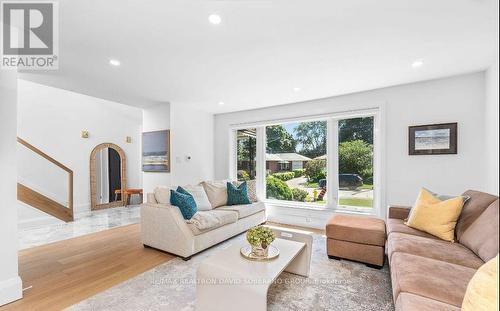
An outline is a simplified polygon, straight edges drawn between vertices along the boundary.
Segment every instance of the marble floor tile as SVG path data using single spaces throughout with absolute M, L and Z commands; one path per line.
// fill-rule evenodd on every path
M 132 205 L 130 206 L 106 209 L 97 211 L 93 211 L 88 215 L 79 218 L 72 222 L 66 223 L 62 222 L 54 224 L 40 226 L 21 229 L 18 231 L 19 247 L 20 250 L 42 245 L 67 239 L 84 235 L 109 229 L 130 224 L 139 223 L 140 219 L 140 205 Z

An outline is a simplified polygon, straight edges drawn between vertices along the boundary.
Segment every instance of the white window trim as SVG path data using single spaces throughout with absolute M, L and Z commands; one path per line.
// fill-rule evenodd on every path
M 385 133 L 385 104 L 370 108 L 350 110 L 318 115 L 270 120 L 248 123 L 234 124 L 230 126 L 230 155 L 232 160 L 230 166 L 230 179 L 235 179 L 237 175 L 236 166 L 236 131 L 248 128 L 257 128 L 257 155 L 256 159 L 257 181 L 257 195 L 267 204 L 273 206 L 284 206 L 292 208 L 323 211 L 352 214 L 370 215 L 385 218 L 386 211 L 381 207 L 385 205 L 385 191 L 384 187 L 385 181 L 385 136 L 380 133 Z M 327 121 L 327 183 L 328 187 L 327 194 L 327 204 L 323 206 L 312 203 L 308 203 L 266 199 L 265 183 L 266 167 L 265 158 L 266 146 L 265 126 L 296 122 L 307 122 L 310 121 Z M 365 208 L 349 206 L 338 206 L 338 179 L 333 177 L 338 174 L 334 174 L 338 167 L 338 152 L 336 152 L 338 144 L 338 120 L 369 116 L 374 116 L 374 179 L 373 183 L 374 189 L 373 206 L 369 211 Z
M 237 134 L 236 129 L 232 129 L 229 133 L 229 142 L 228 146 L 229 148 L 228 153 L 230 161 L 229 166 L 229 174 L 228 179 L 232 179 L 236 180 L 237 178 Z
M 256 161 L 256 170 L 257 174 L 256 179 L 256 185 L 257 183 L 256 189 L 258 198 L 265 198 L 266 196 L 265 182 L 266 174 L 266 142 L 265 127 L 257 127 L 256 133 L 257 139 L 256 154 L 257 152 Z
M 327 121 L 327 203 L 327 207 L 334 210 L 338 209 L 338 202 L 339 194 L 338 196 L 339 183 L 338 178 L 335 178 L 335 174 L 332 173 L 338 170 L 338 152 L 335 152 L 338 145 L 338 119 L 329 118 Z
M 345 208 L 341 207 L 335 208 L 328 207 L 325 205 L 318 204 L 307 202 L 301 202 L 303 203 L 292 201 L 280 200 L 264 199 L 263 202 L 268 206 L 272 206 L 292 208 L 299 210 L 317 211 L 324 212 L 331 212 L 348 214 L 371 215 L 375 215 L 372 208 L 370 211 L 365 208 L 359 207 L 354 207 Z

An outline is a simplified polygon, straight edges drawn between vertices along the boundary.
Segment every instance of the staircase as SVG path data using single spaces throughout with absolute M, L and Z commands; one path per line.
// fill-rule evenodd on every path
M 41 211 L 66 222 L 74 221 L 73 212 L 73 171 L 64 165 L 24 140 L 18 137 L 17 142 L 32 152 L 63 170 L 67 173 L 68 177 L 67 181 L 68 183 L 68 193 L 67 206 L 23 184 L 19 182 L 17 184 L 17 199 L 22 202 Z

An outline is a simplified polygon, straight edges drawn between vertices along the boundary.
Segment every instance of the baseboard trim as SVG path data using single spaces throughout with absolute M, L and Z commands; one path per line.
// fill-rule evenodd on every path
M 35 227 L 47 226 L 56 224 L 60 224 L 64 223 L 64 222 L 54 217 L 50 216 L 41 216 L 43 217 L 39 217 L 21 220 L 18 223 L 18 229 L 20 230 L 29 229 Z
M 23 230 L 45 226 L 55 225 L 60 224 L 64 224 L 64 221 L 58 219 L 52 216 L 48 215 L 40 215 L 42 216 L 23 219 L 18 221 L 18 229 Z M 81 204 L 76 206 L 75 205 L 74 220 L 77 220 L 89 216 L 91 216 L 93 211 L 91 211 L 89 204 Z M 21 202 L 18 202 L 21 204 L 34 209 L 34 208 Z M 104 209 L 98 211 L 106 211 Z M 134 204 L 128 205 L 133 206 Z
M 0 282 L 0 306 L 13 302 L 22 298 L 22 282 L 21 277 L 17 276 Z
M 30 218 L 23 219 L 18 221 L 18 229 L 21 230 L 45 226 L 55 225 L 64 223 L 63 221 L 49 215 L 42 215 L 42 216 Z M 81 204 L 75 206 L 74 216 L 74 220 L 76 220 L 91 215 L 90 204 Z M 26 204 L 19 202 L 19 203 L 28 207 L 34 209 L 34 208 Z

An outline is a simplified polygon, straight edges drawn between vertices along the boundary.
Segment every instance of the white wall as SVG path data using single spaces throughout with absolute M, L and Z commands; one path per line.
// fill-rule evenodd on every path
M 170 103 L 162 103 L 143 110 L 143 132 L 157 131 L 170 129 Z M 171 173 L 157 172 L 142 172 L 144 193 L 150 193 L 158 186 L 170 186 L 171 182 Z M 171 166 L 172 164 L 172 156 L 171 158 Z M 172 149 L 172 143 L 171 145 L 171 151 Z
M 178 103 L 164 103 L 143 110 L 143 132 L 170 129 L 171 139 L 171 173 L 153 173 L 143 172 L 143 186 L 146 193 L 153 191 L 156 186 L 172 186 L 198 183 L 203 180 L 213 179 L 214 173 L 213 148 L 213 122 L 214 118 L 213 114 L 200 111 L 195 106 Z
M 487 190 L 492 193 L 498 195 L 499 191 L 499 146 L 498 142 L 499 138 L 499 66 L 498 61 L 488 69 L 486 73 L 486 109 L 485 113 L 486 117 L 485 122 L 486 129 L 485 130 L 486 151 L 487 159 L 486 163 L 487 171 Z
M 381 203 L 412 205 L 421 187 L 427 187 L 439 193 L 459 194 L 468 189 L 486 190 L 485 174 L 486 170 L 484 152 L 485 148 L 484 135 L 484 72 L 450 78 L 398 86 L 301 103 L 219 115 L 215 116 L 215 178 L 220 179 L 229 177 L 229 126 L 235 124 L 330 113 L 379 106 L 385 106 L 385 134 L 386 157 L 385 186 L 386 202 Z M 441 123 L 458 122 L 458 155 L 420 156 L 408 156 L 408 126 L 412 125 Z
M 140 172 L 140 162 L 142 113 L 140 109 L 101 99 L 34 83 L 19 79 L 18 84 L 19 103 L 18 108 L 18 135 L 73 170 L 74 174 L 74 210 L 76 216 L 87 213 L 90 209 L 90 187 L 89 160 L 90 154 L 94 147 L 101 143 L 110 142 L 118 145 L 125 151 L 127 167 L 127 187 L 142 188 L 142 176 Z M 42 161 L 38 162 L 32 158 L 22 161 L 31 154 L 20 150 L 19 172 L 24 172 L 36 169 L 47 174 L 31 174 L 29 182 L 35 183 L 35 187 L 45 193 L 52 193 L 56 196 L 61 196 L 60 190 L 48 188 L 55 184 L 65 187 L 65 182 L 61 178 L 62 171 L 56 168 L 49 168 L 46 162 Z M 20 223 L 38 221 L 40 217 L 46 217 L 45 214 L 21 204 L 19 214 Z M 79 133 L 83 130 L 88 130 L 90 135 L 88 139 L 81 138 Z M 126 136 L 132 136 L 132 143 L 126 143 Z M 66 200 L 66 190 L 59 201 Z M 35 175 L 42 176 L 43 180 L 37 180 Z
M 171 108 L 172 117 L 171 122 L 172 154 L 172 161 L 173 165 L 172 172 L 172 185 L 194 184 L 204 180 L 211 180 L 214 176 L 214 118 L 213 114 L 202 112 L 194 107 L 181 104 L 182 103 L 172 103 Z
M 17 178 L 16 159 L 16 123 L 17 79 L 16 72 L 0 70 L 0 115 L 2 119 L 0 125 L 0 225 L 0 306 L 18 299 L 22 298 L 22 282 L 18 275 L 18 263 L 17 252 L 18 248 L 17 231 L 17 207 L 16 182 Z

